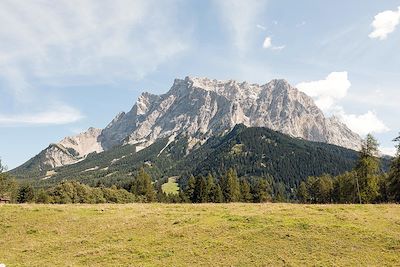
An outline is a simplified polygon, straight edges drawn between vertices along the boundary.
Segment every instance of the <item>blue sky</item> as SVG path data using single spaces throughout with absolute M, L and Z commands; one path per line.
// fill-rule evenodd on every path
M 208 1 L 148 0 L 126 1 L 90 1 L 2 0 L 0 7 L 0 157 L 12 169 L 36 154 L 51 143 L 84 130 L 91 126 L 102 128 L 120 111 L 129 111 L 141 92 L 163 93 L 167 91 L 176 77 L 197 76 L 224 79 L 246 80 L 250 82 L 265 83 L 274 78 L 283 78 L 313 97 L 328 117 L 335 114 L 361 135 L 371 131 L 378 139 L 384 152 L 393 153 L 391 141 L 400 130 L 399 110 L 400 34 L 400 1 L 281 1 L 230 0 Z

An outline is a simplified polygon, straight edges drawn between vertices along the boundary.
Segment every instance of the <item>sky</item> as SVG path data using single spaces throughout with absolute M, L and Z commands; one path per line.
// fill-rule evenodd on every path
M 393 138 L 400 132 L 399 88 L 400 72 L 400 1 L 348 0 L 329 1 L 249 0 L 157 0 L 58 0 L 1 0 L 0 5 L 0 158 L 10 168 L 14 168 L 38 153 L 50 144 L 83 131 L 90 127 L 104 128 L 118 112 L 130 110 L 141 92 L 146 91 L 158 94 L 167 92 L 175 79 L 187 76 L 206 77 L 224 80 L 231 79 L 263 84 L 275 78 L 283 78 L 312 97 L 327 116 L 335 115 L 361 136 L 371 132 L 380 141 L 382 153 L 394 154 Z

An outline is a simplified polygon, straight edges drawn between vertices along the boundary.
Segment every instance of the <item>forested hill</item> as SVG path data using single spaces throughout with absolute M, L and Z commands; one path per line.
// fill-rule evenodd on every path
M 300 181 L 310 176 L 326 173 L 336 175 L 352 169 L 358 156 L 358 152 L 337 146 L 324 143 L 312 142 L 288 136 L 266 128 L 256 127 L 247 128 L 243 125 L 237 125 L 232 131 L 223 136 L 210 138 L 205 144 L 187 153 L 187 138 L 178 136 L 175 141 L 168 145 L 168 140 L 162 138 L 152 145 L 136 153 L 135 147 L 130 145 L 117 147 L 105 152 L 90 155 L 84 160 L 75 164 L 40 173 L 27 169 L 17 169 L 12 172 L 20 178 L 35 180 L 43 184 L 52 184 L 61 180 L 78 180 L 88 184 L 94 185 L 99 182 L 108 185 L 117 184 L 123 184 L 125 180 L 131 179 L 132 173 L 144 164 L 148 172 L 156 179 L 168 176 L 192 174 L 196 175 L 209 173 L 221 174 L 230 168 L 235 168 L 240 176 L 272 176 L 275 181 L 284 183 L 288 189 L 296 187 Z
M 191 173 L 204 175 L 210 172 L 221 174 L 230 168 L 236 169 L 239 176 L 272 176 L 276 182 L 282 182 L 288 187 L 295 187 L 302 180 L 310 176 L 319 175 L 327 173 L 336 175 L 352 169 L 358 157 L 358 152 L 337 146 L 324 143 L 312 142 L 296 138 L 265 128 L 254 127 L 248 128 L 242 125 L 237 125 L 230 133 L 222 137 L 210 139 L 207 143 L 184 158 L 176 169 L 182 169 L 188 166 Z

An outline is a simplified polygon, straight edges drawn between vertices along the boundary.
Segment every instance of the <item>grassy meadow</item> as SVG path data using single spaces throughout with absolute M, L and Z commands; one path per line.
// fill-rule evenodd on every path
M 307 205 L 285 204 L 167 204 L 85 205 L 40 205 L 36 204 L 12 205 L 0 205 L 0 262 L 10 266 L 300 266 L 400 266 L 400 205 Z
M 176 175 L 175 177 L 169 177 L 167 182 L 162 185 L 162 191 L 167 194 L 178 194 L 179 192 L 179 186 L 176 180 L 178 180 L 177 179 Z

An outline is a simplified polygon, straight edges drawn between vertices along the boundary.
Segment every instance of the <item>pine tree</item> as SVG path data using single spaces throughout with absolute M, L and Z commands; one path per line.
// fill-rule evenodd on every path
M 306 183 L 307 182 L 302 181 L 299 186 L 297 190 L 297 197 L 300 203 L 307 203 L 309 200 L 309 194 L 308 189 Z
M 131 192 L 140 197 L 146 202 L 151 202 L 155 200 L 156 198 L 156 194 L 154 188 L 152 184 L 152 180 L 150 176 L 150 175 L 145 172 L 144 168 L 140 168 L 140 169 L 135 179 L 131 188 Z
M 10 199 L 12 203 L 16 202 L 18 197 L 19 187 L 18 183 L 8 174 L 6 173 L 0 173 L 0 197 L 5 197 Z
M 27 184 L 22 184 L 24 185 L 21 185 L 19 190 L 17 199 L 18 203 L 34 202 L 33 201 L 35 196 L 34 191 L 31 185 Z
M 243 179 L 240 184 L 241 196 L 241 201 L 244 202 L 252 202 L 253 198 L 253 194 L 252 196 L 251 191 L 250 185 L 247 180 L 248 179 Z
M 193 198 L 195 203 L 202 203 L 207 202 L 208 194 L 207 189 L 206 180 L 204 177 L 200 176 L 198 177 L 196 177 L 196 181 L 194 193 L 194 197 Z
M 355 169 L 357 174 L 356 179 L 356 184 L 360 202 L 365 203 L 369 203 L 375 201 L 379 195 L 380 171 L 380 163 L 377 157 L 378 153 L 378 143 L 374 137 L 369 133 L 364 141 L 363 141 L 360 153 L 360 157 L 358 161 Z
M 190 201 L 190 200 L 186 194 L 183 190 L 179 190 L 179 195 L 180 203 L 189 203 Z
M 396 147 L 397 151 L 395 157 L 392 161 L 388 179 L 389 183 L 388 187 L 389 195 L 391 199 L 397 202 L 400 202 L 400 133 L 399 136 L 392 141 L 397 142 Z
M 236 171 L 232 169 L 229 169 L 226 175 L 221 178 L 221 188 L 226 202 L 238 202 L 240 199 L 240 187 L 239 182 Z
M 285 202 L 287 201 L 285 185 L 282 182 L 278 182 L 280 183 L 276 184 L 274 192 L 275 193 L 274 200 L 274 201 L 279 202 Z
M 215 200 L 215 181 L 214 176 L 213 178 L 212 174 L 208 174 L 207 178 L 206 187 L 207 198 L 206 202 L 214 202 Z
M 270 196 L 271 189 L 270 185 L 266 179 L 264 178 L 258 178 L 255 182 L 253 186 L 252 193 L 253 191 L 253 201 L 259 203 L 261 203 L 266 202 L 271 200 L 271 194 Z
M 50 197 L 48 193 L 43 189 L 39 189 L 36 195 L 35 202 L 37 203 L 41 203 L 45 204 L 50 203 L 51 198 Z
M 196 180 L 194 176 L 192 175 L 190 175 L 190 176 L 187 183 L 186 190 L 186 195 L 191 202 L 193 203 L 194 201 L 194 193 L 196 184 Z
M 215 203 L 222 203 L 224 202 L 224 198 L 222 190 L 220 185 L 218 183 L 215 187 L 214 200 Z
M 359 202 L 356 179 L 357 179 L 357 173 L 354 171 L 350 172 L 347 172 L 335 177 L 333 192 L 333 198 L 336 203 L 355 203 Z

